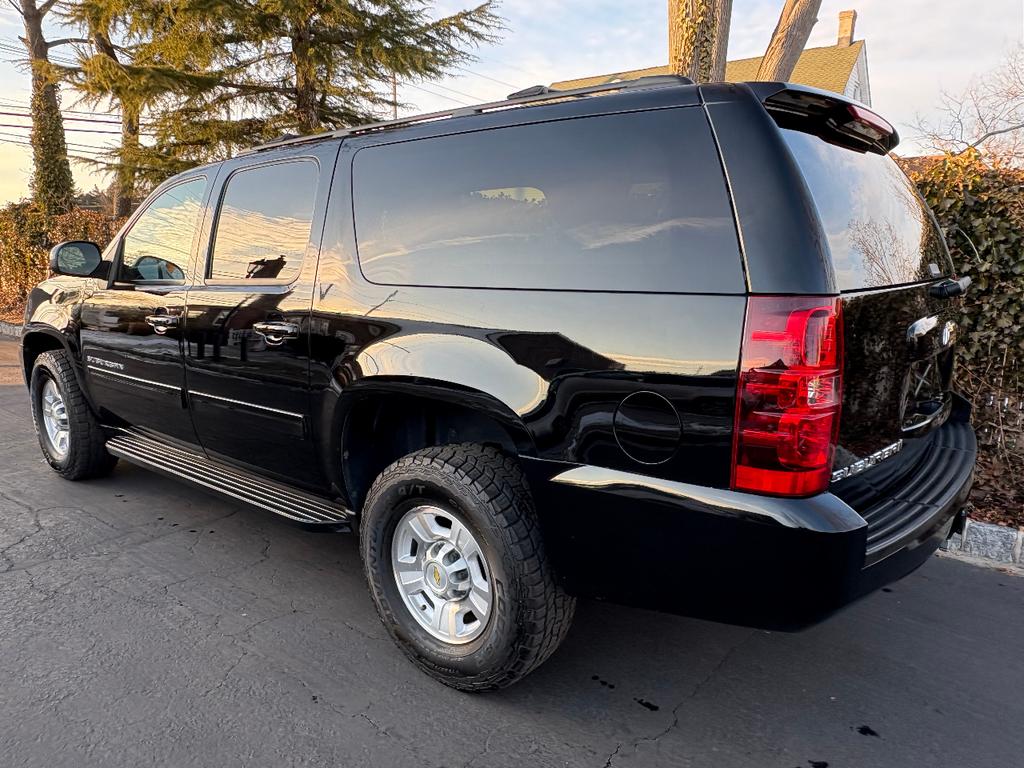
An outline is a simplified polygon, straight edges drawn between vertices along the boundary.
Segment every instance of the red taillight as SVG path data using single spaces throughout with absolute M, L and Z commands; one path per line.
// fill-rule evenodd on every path
M 733 489 L 776 495 L 807 496 L 823 491 L 828 486 L 838 433 L 841 396 L 842 344 L 841 303 L 837 298 L 754 296 L 748 298 L 738 385 L 732 475 Z

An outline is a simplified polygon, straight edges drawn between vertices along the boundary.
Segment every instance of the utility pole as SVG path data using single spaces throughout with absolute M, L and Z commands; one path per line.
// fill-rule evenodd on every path
M 398 119 L 397 85 L 397 75 L 393 72 L 391 77 L 392 87 L 393 115 L 393 119 Z

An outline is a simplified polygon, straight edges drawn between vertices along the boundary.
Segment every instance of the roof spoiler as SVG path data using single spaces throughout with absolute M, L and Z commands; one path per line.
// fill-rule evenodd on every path
M 883 155 L 893 151 L 900 141 L 897 129 L 865 105 L 835 93 L 806 86 L 775 82 L 747 82 L 748 86 L 779 126 L 819 136 L 829 142 L 860 151 L 868 151 Z

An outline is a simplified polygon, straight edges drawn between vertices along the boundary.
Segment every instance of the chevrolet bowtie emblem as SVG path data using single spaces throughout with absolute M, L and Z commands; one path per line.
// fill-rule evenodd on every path
M 441 583 L 441 575 L 440 571 L 437 566 L 434 566 L 432 575 L 435 582 L 439 587 Z

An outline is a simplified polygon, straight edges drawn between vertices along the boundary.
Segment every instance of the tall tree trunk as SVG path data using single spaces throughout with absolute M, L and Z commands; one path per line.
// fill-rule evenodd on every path
M 786 0 L 778 22 L 761 63 L 755 79 L 762 81 L 786 81 L 790 79 L 816 21 L 822 0 Z
M 713 66 L 709 82 L 720 82 L 725 80 L 727 61 L 727 56 L 733 0 L 718 0 L 715 13 L 716 17 L 716 28 L 713 47 Z
M 127 104 L 123 98 L 117 98 L 121 114 L 121 150 L 118 164 L 115 170 L 115 194 L 113 204 L 113 214 L 118 217 L 126 217 L 132 212 L 134 198 L 137 160 L 139 149 L 139 117 L 137 108 L 133 105 Z M 92 36 L 96 51 L 120 65 L 119 57 L 107 31 L 102 29 L 92 29 Z
M 291 41 L 292 57 L 295 69 L 296 113 L 300 134 L 308 134 L 316 132 L 320 127 L 319 113 L 317 108 L 316 75 L 315 65 L 311 57 L 311 34 L 308 21 L 304 19 L 295 26 Z
M 669 40 L 669 66 L 672 73 L 688 77 L 697 82 L 714 82 L 724 80 L 726 53 L 728 42 L 728 31 L 731 14 L 732 0 L 668 0 Z
M 67 149 L 57 87 L 49 75 L 48 45 L 43 33 L 42 20 L 54 3 L 48 1 L 37 7 L 35 0 L 20 0 L 25 32 L 24 42 L 27 49 L 32 75 L 31 111 L 32 121 L 31 141 L 34 165 L 31 187 L 36 201 L 47 215 L 55 215 L 67 212 L 72 207 L 74 198 L 74 183 L 67 154 Z

